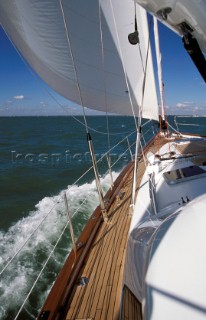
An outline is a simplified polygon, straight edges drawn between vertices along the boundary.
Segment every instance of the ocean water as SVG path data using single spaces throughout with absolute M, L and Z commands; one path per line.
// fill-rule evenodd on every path
M 69 117 L 6 117 L 0 119 L 0 218 L 0 319 L 30 319 L 35 319 L 53 283 L 71 248 L 71 242 L 68 226 L 61 238 L 60 237 L 67 223 L 67 214 L 64 197 L 66 191 L 70 212 L 73 216 L 73 224 L 75 236 L 77 238 L 91 213 L 98 204 L 98 198 L 94 178 L 89 155 L 85 128 L 82 117 L 73 118 Z M 131 157 L 129 150 L 124 153 L 130 142 L 132 154 L 134 153 L 135 131 L 134 120 L 130 117 L 108 117 L 108 123 L 110 134 L 110 141 L 108 141 L 106 118 L 93 116 L 87 118 L 90 133 L 92 137 L 99 170 L 104 193 L 110 188 L 110 176 L 107 171 L 108 167 L 106 157 L 100 158 L 108 149 L 108 144 L 111 148 L 121 141 L 110 153 L 113 176 L 114 180 L 123 167 L 130 161 Z M 206 134 L 206 118 L 178 118 L 170 117 L 171 124 L 178 130 Z M 143 144 L 151 138 L 155 130 L 155 123 L 151 122 L 143 127 L 144 137 Z M 59 241 L 44 271 L 40 273 L 45 263 L 59 238 Z M 86 170 L 90 170 L 83 178 L 75 183 L 75 182 Z M 124 138 L 129 134 L 128 141 Z M 34 290 L 30 293 L 34 285 Z

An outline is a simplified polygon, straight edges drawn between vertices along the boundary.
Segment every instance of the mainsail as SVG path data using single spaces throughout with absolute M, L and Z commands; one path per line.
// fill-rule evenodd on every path
M 83 1 L 79 0 L 62 1 L 52 0 L 32 0 L 28 1 L 22 0 L 1 1 L 0 8 L 0 20 L 3 27 L 20 53 L 43 80 L 52 88 L 64 97 L 81 105 L 98 110 L 127 115 L 139 115 L 139 107 L 143 105 L 143 117 L 158 120 L 158 108 L 151 52 L 149 48 L 148 59 L 146 63 L 149 40 L 149 35 L 146 12 L 137 5 L 137 20 L 140 44 L 135 46 L 131 45 L 128 40 L 128 34 L 134 31 L 134 0 L 104 0 L 100 1 L 94 0 Z M 145 68 L 146 70 L 144 97 L 143 97 L 143 82 Z

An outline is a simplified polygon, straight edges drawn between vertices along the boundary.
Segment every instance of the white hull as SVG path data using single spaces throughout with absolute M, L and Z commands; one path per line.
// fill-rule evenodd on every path
M 167 157 L 173 151 L 175 159 L 171 159 L 159 161 L 157 158 L 149 167 L 143 177 L 138 194 L 130 230 L 130 234 L 127 251 L 125 274 L 125 283 L 128 287 L 142 303 L 144 319 L 156 320 L 171 319 L 205 319 L 206 309 L 206 276 L 205 272 L 206 268 L 206 235 L 205 231 L 206 219 L 206 173 L 204 164 L 196 167 L 196 163 L 205 164 L 201 157 L 190 157 L 182 158 L 177 147 L 183 148 L 190 139 L 176 143 L 169 143 L 160 149 L 159 155 Z M 156 215 L 151 204 L 151 194 L 148 175 L 154 172 L 153 187 L 153 193 L 156 200 Z M 177 177 L 174 173 L 180 173 L 186 169 L 186 177 Z M 172 177 L 168 181 L 168 175 Z
M 206 21 L 205 17 L 206 7 L 206 2 L 202 0 L 203 1 L 185 0 L 160 0 L 156 1 L 150 0 L 136 0 L 136 2 L 144 7 L 145 9 L 153 14 L 171 29 L 176 32 L 182 35 L 182 24 L 187 24 L 187 26 L 191 28 L 191 31 L 193 35 L 197 40 L 203 52 L 206 53 Z

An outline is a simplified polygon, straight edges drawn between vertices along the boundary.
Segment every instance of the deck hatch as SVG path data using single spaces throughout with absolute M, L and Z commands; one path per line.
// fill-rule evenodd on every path
M 174 184 L 190 180 L 195 179 L 206 176 L 206 171 L 200 167 L 195 165 L 191 165 L 193 166 L 190 166 L 174 170 L 170 171 L 168 171 L 163 174 L 165 179 L 168 184 Z

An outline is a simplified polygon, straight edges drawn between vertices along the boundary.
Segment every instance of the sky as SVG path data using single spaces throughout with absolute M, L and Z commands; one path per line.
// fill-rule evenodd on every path
M 33 115 L 37 116 L 62 115 L 75 115 L 82 114 L 82 108 L 63 98 L 50 89 L 41 79 L 30 70 L 23 60 L 18 54 L 13 46 L 0 26 L 0 96 L 0 116 L 26 116 Z M 163 78 L 165 87 L 165 97 L 167 114 L 195 114 L 206 115 L 206 89 L 205 84 L 183 46 L 181 38 L 173 32 L 161 24 L 159 27 L 161 51 L 162 51 Z M 87 114 L 102 114 L 95 111 L 91 111 L 87 110 Z

